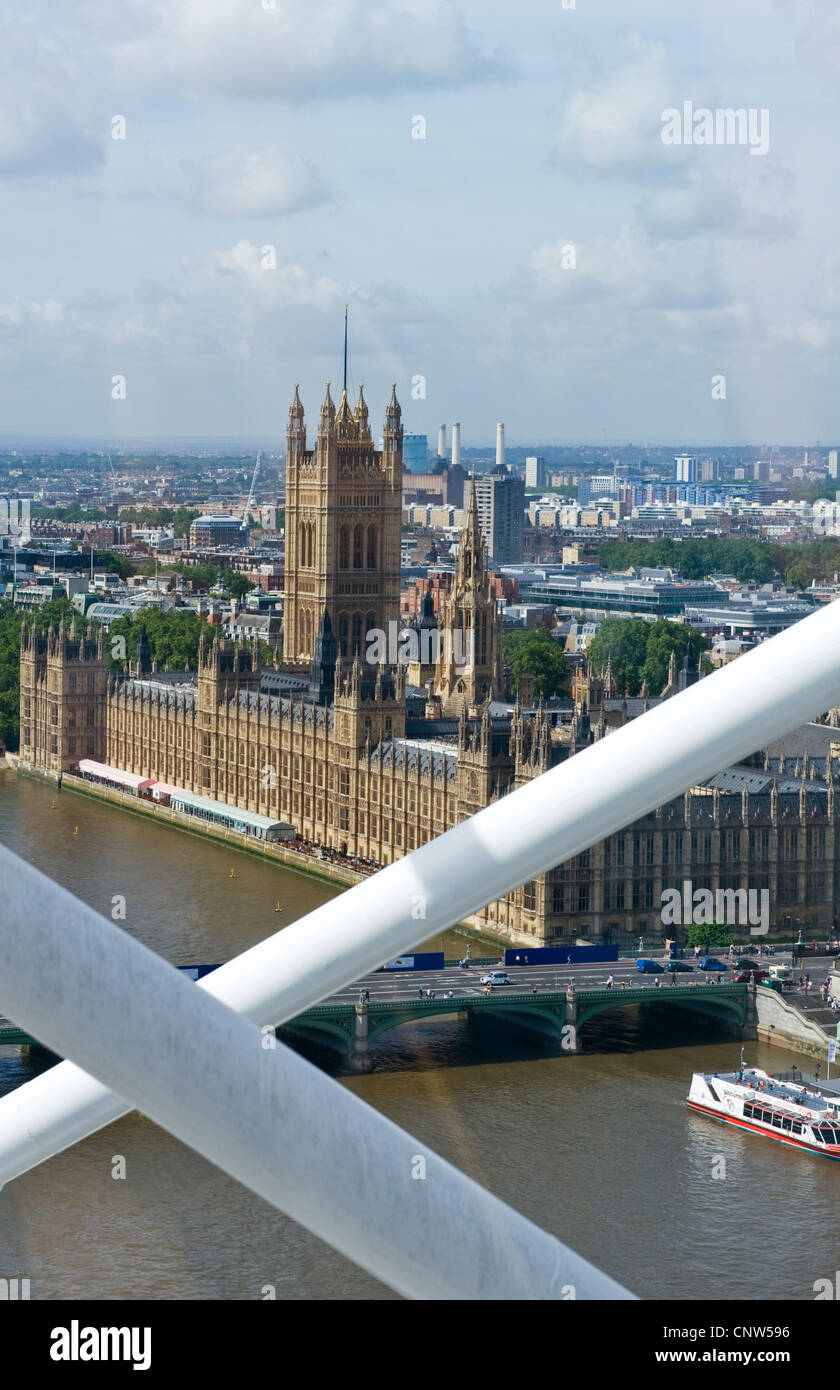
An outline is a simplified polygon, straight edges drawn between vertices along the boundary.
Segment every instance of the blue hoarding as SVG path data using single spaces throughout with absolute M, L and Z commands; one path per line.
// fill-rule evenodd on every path
M 589 946 L 569 946 L 534 948 L 517 947 L 505 950 L 504 964 L 508 966 L 571 964 L 591 962 L 617 962 L 619 958 L 617 945 L 593 945 Z
M 439 953 L 420 953 L 408 954 L 394 958 L 379 969 L 389 971 L 436 970 L 444 970 L 444 952 Z

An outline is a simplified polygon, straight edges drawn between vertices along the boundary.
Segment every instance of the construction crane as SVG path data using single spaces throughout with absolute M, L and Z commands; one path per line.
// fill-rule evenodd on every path
M 250 510 L 253 504 L 255 486 L 261 459 L 261 451 L 258 451 L 255 466 L 253 473 L 248 497 L 243 516 L 243 525 L 247 525 L 249 520 Z

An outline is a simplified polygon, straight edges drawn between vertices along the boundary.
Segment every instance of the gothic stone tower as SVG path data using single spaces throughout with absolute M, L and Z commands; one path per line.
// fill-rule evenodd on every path
M 96 640 L 79 638 L 74 618 L 67 633 L 63 619 L 57 631 L 52 624 L 46 633 L 24 622 L 21 630 L 20 687 L 21 760 L 23 764 L 56 775 L 77 765 L 81 758 L 104 759 L 106 734 L 106 678 L 103 631 Z
M 355 409 L 351 409 L 345 390 L 337 412 L 327 386 L 314 450 L 307 450 L 304 412 L 296 386 L 289 417 L 287 444 L 284 666 L 307 670 L 315 655 L 317 635 L 326 610 L 341 659 L 351 661 L 357 651 L 364 662 L 370 629 L 389 631 L 389 622 L 399 622 L 399 592 L 403 449 L 401 413 L 394 389 L 386 413 L 382 452 L 374 448 L 362 388 Z
M 435 693 L 440 699 L 443 713 L 460 715 L 462 709 L 474 715 L 485 701 L 500 698 L 503 692 L 503 667 L 497 606 L 487 565 L 485 545 L 480 531 L 475 491 L 472 487 L 466 527 L 460 544 L 454 581 L 444 605 L 440 646 L 435 676 Z

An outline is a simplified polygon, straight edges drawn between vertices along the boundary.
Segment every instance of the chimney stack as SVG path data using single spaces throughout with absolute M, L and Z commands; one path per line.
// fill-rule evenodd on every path
M 442 459 L 446 457 L 446 427 L 444 423 L 439 426 L 438 441 L 438 457 Z
M 460 465 L 460 422 L 456 422 L 452 425 L 451 448 L 451 462 L 453 469 L 456 465 Z
M 503 423 L 497 423 L 496 448 L 496 467 L 503 467 L 505 462 L 505 428 Z

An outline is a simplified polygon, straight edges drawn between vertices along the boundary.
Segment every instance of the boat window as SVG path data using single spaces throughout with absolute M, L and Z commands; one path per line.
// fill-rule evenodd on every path
M 792 1132 L 796 1134 L 801 1134 L 803 1127 L 802 1122 L 797 1120 L 792 1120 Z
M 812 1132 L 815 1139 L 822 1142 L 824 1138 L 822 1131 L 816 1128 L 813 1128 Z
M 773 1126 L 778 1128 L 782 1128 L 783 1117 L 779 1114 L 772 1114 L 772 1122 Z
M 782 1128 L 787 1131 L 790 1131 L 792 1127 L 792 1121 L 789 1116 L 785 1116 L 782 1120 Z
M 748 1103 L 744 1103 L 743 1113 L 745 1118 L 752 1118 L 754 1113 L 754 1107 Z

